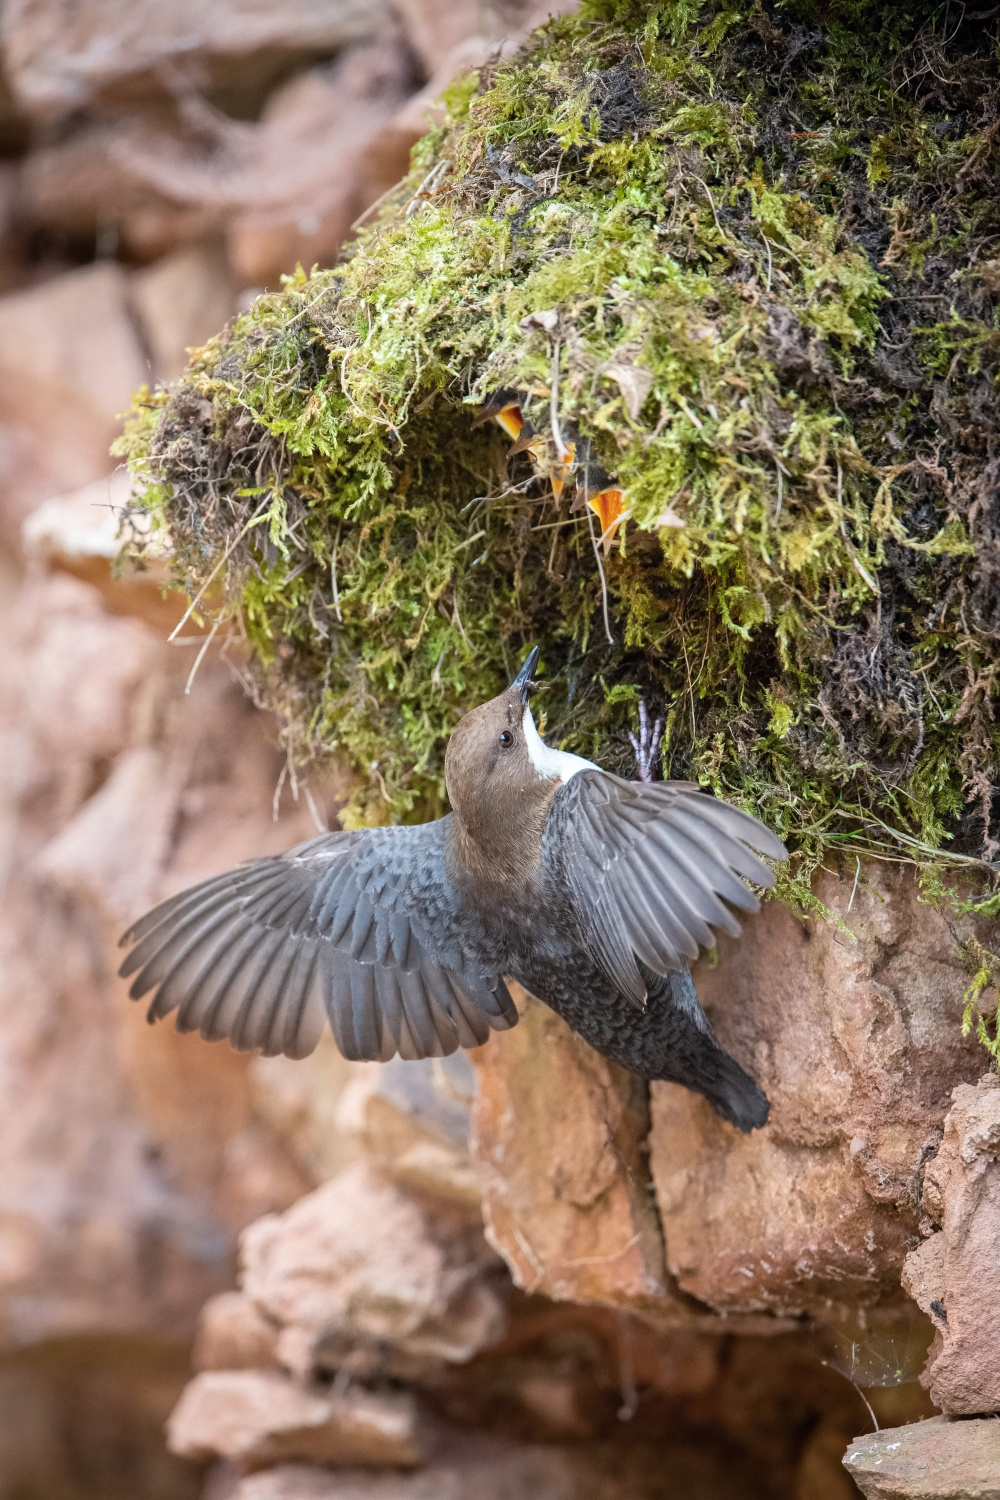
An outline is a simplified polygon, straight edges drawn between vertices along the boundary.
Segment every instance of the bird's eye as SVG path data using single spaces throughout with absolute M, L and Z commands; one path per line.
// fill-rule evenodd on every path
M 514 736 L 509 730 L 505 730 L 500 733 L 498 741 L 500 747 L 506 749 L 511 747 L 514 742 Z

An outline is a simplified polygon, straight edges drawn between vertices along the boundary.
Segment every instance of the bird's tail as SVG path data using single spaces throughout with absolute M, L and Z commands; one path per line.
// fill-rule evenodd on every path
M 682 1033 L 668 1053 L 668 1069 L 662 1074 L 703 1095 L 718 1115 L 746 1134 L 766 1123 L 770 1107 L 767 1097 L 754 1080 L 720 1045 L 700 1003 L 690 972 L 686 970 L 666 976 L 666 985 L 675 1017 L 683 1016 Z
M 767 1097 L 751 1076 L 727 1053 L 719 1048 L 711 1069 L 709 1078 L 703 1074 L 696 1080 L 682 1080 L 686 1085 L 704 1096 L 718 1115 L 745 1133 L 764 1126 L 768 1118 L 770 1107 Z

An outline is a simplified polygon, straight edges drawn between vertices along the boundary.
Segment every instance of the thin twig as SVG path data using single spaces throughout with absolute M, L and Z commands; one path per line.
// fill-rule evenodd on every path
M 338 622 L 342 623 L 343 618 L 339 603 L 339 596 L 336 566 L 338 549 L 341 533 L 342 521 L 338 521 L 338 525 L 333 547 L 331 561 L 331 578 L 334 609 Z
M 558 418 L 558 392 L 560 340 L 557 334 L 553 341 L 550 389 L 550 415 L 552 432 L 559 461 L 563 463 L 570 457 L 569 451 L 563 440 Z
M 357 231 L 372 214 L 394 193 L 407 181 L 405 176 L 387 189 L 355 219 L 349 227 L 351 232 Z
M 217 632 L 221 622 L 221 618 L 214 623 L 210 632 L 205 639 L 190 671 L 184 691 L 185 695 L 190 695 L 192 686 L 196 675 L 205 656 Z
M 766 287 L 767 292 L 771 291 L 773 267 L 771 245 L 766 235 L 761 231 L 762 237 L 767 251 L 768 265 Z
M 271 495 L 250 518 L 234 539 L 230 542 L 225 551 L 189 605 L 182 618 L 168 637 L 169 642 L 174 641 L 210 585 L 235 548 L 252 526 L 264 513 L 271 503 Z
M 320 814 L 310 788 L 307 783 L 303 783 L 303 790 L 310 815 L 318 833 L 328 833 L 329 829 L 325 821 Z
M 288 772 L 287 760 L 282 765 L 276 785 L 272 800 L 272 821 L 277 822 L 279 818 L 279 812 L 280 800 L 283 788 Z
M 870 1403 L 862 1390 L 854 1380 L 849 1377 L 848 1378 L 866 1407 L 873 1423 L 876 1432 L 880 1431 L 880 1425 Z
M 589 501 L 589 447 L 584 472 L 584 506 L 590 537 L 599 575 L 602 593 L 602 605 L 604 625 L 607 639 L 610 645 L 616 644 L 610 629 L 607 585 L 601 558 L 598 540 L 595 534 L 592 510 Z

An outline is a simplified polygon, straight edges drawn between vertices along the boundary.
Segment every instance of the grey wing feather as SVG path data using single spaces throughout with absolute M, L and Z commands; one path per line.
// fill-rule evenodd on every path
M 119 972 L 133 978 L 130 994 L 136 999 L 153 992 L 148 1014 L 151 1021 L 177 1011 L 178 1030 L 199 1032 L 209 1041 L 228 1036 L 236 1048 L 301 1057 L 316 1048 L 326 1019 L 343 1054 L 352 1059 L 442 1056 L 462 1047 L 481 1046 L 491 1031 L 514 1025 L 518 1015 L 500 975 L 483 970 L 464 950 L 457 920 L 458 905 L 444 874 L 440 823 L 416 828 L 392 828 L 320 836 L 281 856 L 258 860 L 174 896 L 137 921 L 122 940 L 132 947 Z
M 769 829 L 750 815 L 683 782 L 646 783 L 626 781 L 595 769 L 577 773 L 557 792 L 550 807 L 543 840 L 543 863 L 548 874 L 569 896 L 578 916 L 580 939 L 622 996 L 642 1006 L 648 993 L 638 964 L 662 975 L 683 969 L 715 941 L 713 928 L 739 935 L 741 929 L 730 908 L 756 912 L 760 902 L 744 881 L 771 889 L 775 876 L 759 855 L 778 860 L 788 857 L 784 846 Z

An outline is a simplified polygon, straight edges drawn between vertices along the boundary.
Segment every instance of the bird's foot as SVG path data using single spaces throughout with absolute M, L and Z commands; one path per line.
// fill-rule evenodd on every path
M 639 701 L 639 735 L 629 733 L 629 739 L 634 751 L 637 775 L 641 781 L 648 783 L 653 782 L 653 768 L 664 726 L 664 721 L 658 718 L 651 726 L 644 699 Z

